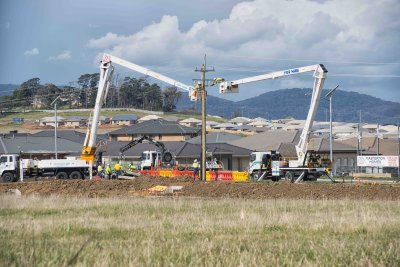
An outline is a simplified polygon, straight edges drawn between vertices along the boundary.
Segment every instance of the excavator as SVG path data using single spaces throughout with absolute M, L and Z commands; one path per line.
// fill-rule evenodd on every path
M 99 118 L 102 106 L 105 102 L 109 88 L 112 82 L 112 78 L 114 70 L 113 63 L 117 64 L 143 74 L 177 87 L 188 92 L 191 101 L 195 101 L 199 100 L 197 92 L 199 90 L 194 87 L 187 85 L 168 77 L 133 63 L 106 53 L 105 52 L 100 63 L 100 73 L 99 82 L 91 127 L 88 128 L 80 158 L 88 163 L 90 162 L 94 163 L 96 154 L 96 140 Z
M 166 166 L 170 166 L 170 167 L 175 165 L 175 161 L 173 156 L 171 152 L 169 152 L 163 143 L 155 140 L 148 136 L 144 135 L 134 139 L 124 146 L 120 148 L 121 157 L 123 157 L 123 153 L 138 144 L 146 140 L 150 143 L 158 147 L 161 151 L 143 151 L 141 156 L 141 160 L 140 169 L 142 170 L 146 170 L 161 166 L 161 165 Z

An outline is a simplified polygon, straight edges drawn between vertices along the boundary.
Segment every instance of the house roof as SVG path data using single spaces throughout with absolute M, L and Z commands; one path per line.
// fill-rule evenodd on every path
M 83 145 L 86 135 L 86 133 L 84 133 L 72 130 L 58 130 L 57 133 L 57 137 L 79 143 Z M 32 134 L 32 136 L 37 137 L 50 137 L 54 138 L 54 130 L 43 130 L 45 131 L 41 131 L 34 134 Z M 107 136 L 105 135 L 98 134 L 97 137 L 98 140 L 102 140 L 107 139 Z
M 86 117 L 78 116 L 72 116 L 67 118 L 63 121 L 70 122 L 76 122 L 87 121 L 87 118 Z
M 241 138 L 241 136 L 236 134 L 221 132 L 214 132 L 206 135 L 206 139 L 208 144 L 211 143 L 226 143 L 226 142 L 235 140 Z M 189 140 L 186 141 L 193 144 L 200 144 L 201 142 L 201 136 L 197 136 L 199 137 L 195 137 Z
M 263 120 L 257 120 L 259 121 L 254 121 L 247 124 L 247 125 L 254 126 L 266 126 L 272 124 L 268 122 Z
M 142 122 L 145 121 L 150 120 L 154 120 L 161 119 L 161 117 L 156 115 L 149 115 L 142 117 L 138 120 Z
M 55 116 L 51 117 L 44 117 L 39 120 L 42 122 L 55 122 Z M 57 122 L 62 121 L 66 120 L 65 119 L 64 117 L 58 116 L 57 117 Z
M 236 117 L 232 119 L 228 122 L 233 123 L 247 123 L 251 121 L 251 119 L 246 117 Z
M 166 141 L 168 142 L 163 142 L 165 146 L 172 154 L 178 158 L 190 157 L 193 158 L 201 156 L 201 146 L 198 144 L 192 144 L 187 142 L 181 141 Z M 221 155 L 226 154 L 231 155 L 234 157 L 241 157 L 250 155 L 251 151 L 246 149 L 227 144 L 207 144 L 207 151 L 211 152 L 215 155 Z M 140 143 L 123 153 L 125 156 L 136 157 L 140 157 L 142 152 L 148 150 L 159 150 L 155 145 L 148 143 Z M 129 143 L 130 142 L 124 141 L 111 141 L 102 149 L 106 150 L 102 155 L 109 156 L 120 156 L 120 148 Z
M 213 121 L 207 120 L 206 122 L 206 126 L 212 126 L 217 125 L 220 123 Z M 202 122 L 200 122 L 196 125 L 201 126 L 202 124 Z
M 20 153 L 21 151 L 25 154 L 49 154 L 54 153 L 55 147 L 54 141 L 54 137 L 25 136 L 25 137 L 18 136 L 13 138 L 7 138 L 0 137 L 0 153 Z M 57 138 L 57 149 L 58 153 L 63 154 L 74 154 L 80 152 L 82 149 L 82 143 L 75 142 L 61 138 Z
M 170 116 L 162 118 L 167 121 L 170 121 L 175 122 L 179 121 L 179 118 L 175 116 Z
M 237 126 L 237 125 L 230 123 L 221 123 L 219 124 L 213 125 L 213 128 L 219 129 L 220 128 L 233 128 Z
M 393 156 L 398 155 L 398 140 L 388 139 L 379 139 L 379 154 L 387 156 Z M 369 154 L 375 154 L 376 156 L 378 149 L 378 139 L 375 137 L 363 137 L 362 139 L 362 143 L 363 152 L 364 154 L 366 150 Z M 342 143 L 357 147 L 358 143 L 358 137 L 354 137 L 349 139 L 341 141 Z
M 201 123 L 202 121 L 198 119 L 194 118 L 186 118 L 188 119 L 181 120 L 180 123 Z
M 134 114 L 119 114 L 121 115 L 116 115 L 111 118 L 112 121 L 134 121 L 138 120 L 138 116 Z
M 184 135 L 193 134 L 197 134 L 201 129 L 188 127 L 181 125 L 176 122 L 171 122 L 159 119 L 161 120 L 150 120 L 146 121 L 130 126 L 124 127 L 120 129 L 111 132 L 108 134 L 112 136 L 115 135 L 139 135 L 172 134 L 180 134 Z
M 277 146 L 281 143 L 285 142 L 287 143 L 296 141 L 297 131 L 270 130 L 257 134 L 232 141 L 228 143 L 234 145 L 255 151 L 262 151 L 275 150 Z

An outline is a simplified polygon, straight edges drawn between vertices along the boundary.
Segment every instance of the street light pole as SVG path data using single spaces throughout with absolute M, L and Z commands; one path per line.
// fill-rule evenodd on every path
M 55 159 L 58 159 L 58 155 L 57 142 L 57 123 L 58 125 L 57 118 L 57 100 L 61 97 L 59 96 L 55 99 L 54 99 L 52 103 L 51 104 L 51 105 L 54 104 L 55 116 Z
M 333 141 L 332 124 L 332 96 L 334 92 L 339 86 L 338 84 L 337 86 L 328 92 L 325 97 L 328 98 L 329 98 L 329 104 L 330 122 L 330 160 L 333 167 L 333 150 L 332 146 Z

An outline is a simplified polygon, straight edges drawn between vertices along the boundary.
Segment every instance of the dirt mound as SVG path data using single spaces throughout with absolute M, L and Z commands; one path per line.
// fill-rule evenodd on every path
M 400 199 L 400 184 L 384 185 L 375 184 L 377 185 L 337 184 L 311 183 L 293 184 L 284 182 L 272 183 L 240 183 L 219 181 L 206 183 L 193 180 L 191 177 L 181 177 L 173 178 L 142 176 L 130 181 L 112 180 L 102 180 L 98 181 L 78 180 L 55 180 L 37 181 L 7 184 L 0 184 L 0 193 L 6 192 L 10 189 L 18 188 L 24 195 L 34 194 L 43 195 L 54 195 L 84 197 L 114 197 L 145 196 L 150 195 L 148 189 L 158 185 L 166 186 L 175 185 L 180 185 L 184 187 L 181 192 L 177 193 L 178 196 L 193 197 L 220 198 L 248 198 L 257 199 L 280 198 L 303 199 L 375 199 L 396 200 Z

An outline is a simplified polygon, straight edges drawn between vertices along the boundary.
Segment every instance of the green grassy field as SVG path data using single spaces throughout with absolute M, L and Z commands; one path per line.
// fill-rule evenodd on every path
M 121 199 L 95 199 L 27 197 L 18 198 L 6 195 L 0 195 L 0 266 L 63 266 L 67 265 L 84 266 L 282 266 L 397 266 L 400 261 L 400 203 L 393 201 L 360 201 L 340 200 L 335 201 L 287 200 L 261 200 L 220 199 L 216 200 L 194 199 L 137 198 Z

